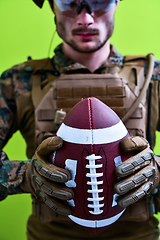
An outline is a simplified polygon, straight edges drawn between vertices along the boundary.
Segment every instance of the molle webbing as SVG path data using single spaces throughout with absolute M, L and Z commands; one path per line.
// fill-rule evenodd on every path
M 52 82 L 50 90 L 46 93 L 44 97 L 37 107 L 35 113 L 36 123 L 37 145 L 41 142 L 44 138 L 43 134 L 48 134 L 57 132 L 57 128 L 54 123 L 55 114 L 56 110 L 62 109 L 68 113 L 71 108 L 82 99 L 92 96 L 96 97 L 112 108 L 122 119 L 125 113 L 125 100 L 124 102 L 126 96 L 125 91 L 125 86 L 127 83 L 120 79 L 117 74 L 111 75 L 113 74 L 74 74 L 64 75 L 62 74 L 58 79 Z
M 124 107 L 125 89 L 123 81 L 117 77 L 113 75 L 107 74 L 90 74 L 84 75 L 80 74 L 74 75 L 70 74 L 72 75 L 62 75 L 57 83 L 57 87 L 55 91 L 55 98 L 57 103 L 57 107 L 58 109 L 62 108 L 67 112 L 77 103 L 83 99 L 91 96 L 99 98 L 100 100 L 109 106 L 121 117 L 123 117 L 125 113 L 124 111 Z
M 44 90 L 45 93 L 43 98 L 37 106 L 35 113 L 36 123 L 37 145 L 44 139 L 43 134 L 53 134 L 58 130 L 54 124 L 54 119 L 56 110 L 62 109 L 67 112 L 77 103 L 83 98 L 86 98 L 91 96 L 95 97 L 99 99 L 113 109 L 118 115 L 122 119 L 137 97 L 129 85 L 127 80 L 123 78 L 119 77 L 118 73 L 113 74 L 62 74 L 59 78 L 55 80 L 51 83 L 49 91 L 47 92 Z M 125 124 L 131 134 L 132 135 L 136 135 L 145 136 L 146 131 L 144 122 L 145 122 L 145 95 L 142 102 L 141 102 L 136 110 Z M 43 89 L 38 92 L 34 91 L 34 95 L 38 95 L 43 96 Z M 142 86 L 141 81 L 136 88 L 137 92 Z M 144 77 L 141 73 L 142 81 L 144 81 Z

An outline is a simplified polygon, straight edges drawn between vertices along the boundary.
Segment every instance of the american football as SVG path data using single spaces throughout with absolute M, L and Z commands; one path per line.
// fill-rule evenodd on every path
M 115 167 L 130 157 L 130 155 L 121 151 L 119 147 L 119 143 L 121 140 L 129 135 L 126 128 L 120 119 L 114 111 L 95 97 L 90 97 L 81 101 L 72 108 L 65 118 L 57 132 L 57 136 L 61 137 L 64 141 L 63 147 L 56 152 L 51 154 L 50 161 L 57 166 L 68 169 L 72 175 L 72 179 L 66 183 L 66 186 L 72 188 L 75 194 L 74 200 L 67 201 L 72 210 L 72 214 L 68 216 L 71 220 L 80 225 L 90 232 L 98 233 L 103 231 L 120 218 L 125 209 L 119 207 L 116 202 L 117 195 L 114 193 L 113 186 L 117 179 L 114 173 Z

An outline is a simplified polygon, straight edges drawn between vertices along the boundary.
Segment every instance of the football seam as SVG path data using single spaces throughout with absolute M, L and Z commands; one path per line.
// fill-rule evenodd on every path
M 92 139 L 92 147 L 91 145 L 92 150 L 91 154 L 94 153 L 94 144 L 93 131 L 93 122 L 92 109 L 91 102 L 91 98 L 89 98 L 89 114 L 90 124 Z
M 90 165 L 90 157 L 92 158 L 91 156 L 95 155 L 94 152 L 94 142 L 93 125 L 93 120 L 92 103 L 91 98 L 89 98 L 89 116 L 91 132 L 92 141 L 91 146 L 91 155 L 87 156 L 86 159 L 89 157 L 89 164 L 88 167 L 90 170 L 90 172 L 86 174 L 86 177 L 89 177 L 91 182 L 92 182 L 92 179 L 96 179 L 97 184 L 93 184 L 95 185 L 93 187 L 91 183 L 91 189 L 88 189 L 88 193 L 89 193 L 93 196 L 89 198 L 87 198 L 88 202 L 93 202 L 93 204 L 88 204 L 88 208 L 93 208 L 92 212 L 91 209 L 89 212 L 94 215 L 98 215 L 103 213 L 103 210 L 100 209 L 104 207 L 104 204 L 99 203 L 105 199 L 100 198 L 99 193 L 104 190 L 102 189 L 100 189 L 98 185 L 99 182 L 97 178 L 99 178 L 100 177 L 96 170 L 96 166 L 94 170 L 91 170 L 92 168 L 93 166 Z M 97 157 L 99 158 L 100 157 L 101 159 L 101 156 L 95 156 L 95 162 L 94 164 L 99 168 L 98 166 L 101 166 L 96 163 Z M 89 176 L 92 175 L 91 172 L 92 171 L 94 171 L 93 177 Z M 94 194 L 94 188 L 96 188 L 96 192 Z M 99 173 L 102 174 L 104 173 Z M 91 169 L 90 168 L 91 166 Z

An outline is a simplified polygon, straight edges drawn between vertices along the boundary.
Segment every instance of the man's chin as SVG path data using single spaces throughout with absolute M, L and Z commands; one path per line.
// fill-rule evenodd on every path
M 69 44 L 71 48 L 80 53 L 91 53 L 95 52 L 101 48 L 101 46 L 102 48 L 104 44 L 96 44 L 92 42 L 84 42 L 79 44 L 74 42 L 75 43 L 71 43 Z

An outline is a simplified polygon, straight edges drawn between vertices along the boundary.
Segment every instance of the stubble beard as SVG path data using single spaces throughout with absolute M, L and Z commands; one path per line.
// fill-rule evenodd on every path
M 57 29 L 58 35 L 62 38 L 64 42 L 68 44 L 71 48 L 80 53 L 92 53 L 97 51 L 103 47 L 112 35 L 114 28 L 114 17 L 112 21 L 108 21 L 106 22 L 106 26 L 108 30 L 106 34 L 106 36 L 104 40 L 103 41 L 99 40 L 96 41 L 95 46 L 91 47 L 81 47 L 73 40 L 67 40 L 67 34 L 66 29 L 65 29 L 63 24 L 60 21 L 57 25 Z M 86 40 L 85 42 L 87 42 Z

